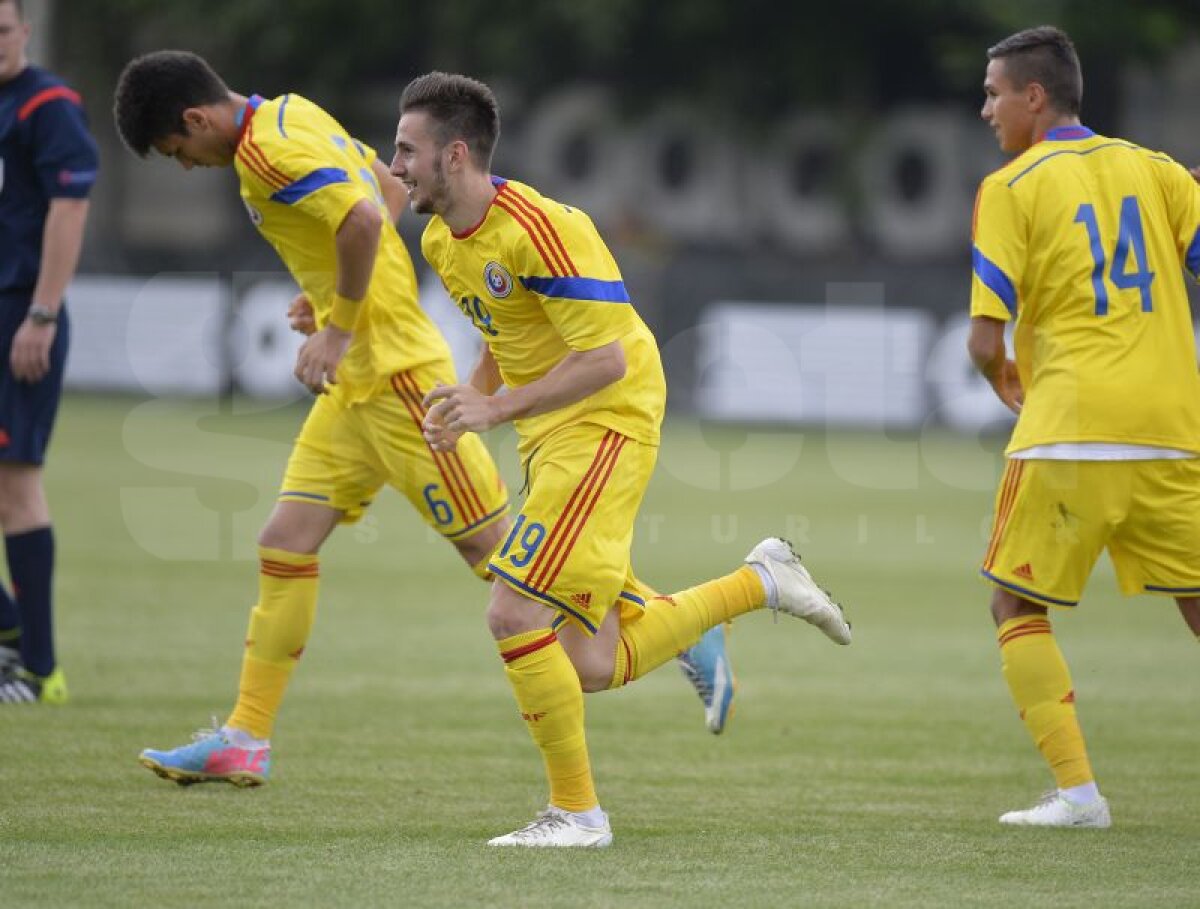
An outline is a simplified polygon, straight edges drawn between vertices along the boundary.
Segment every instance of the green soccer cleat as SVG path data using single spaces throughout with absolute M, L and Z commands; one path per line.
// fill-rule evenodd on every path
M 22 669 L 7 672 L 0 679 L 0 703 L 13 704 L 30 704 L 39 703 L 53 705 L 62 705 L 68 701 L 68 692 L 64 674 L 60 666 L 47 676 L 41 677 Z

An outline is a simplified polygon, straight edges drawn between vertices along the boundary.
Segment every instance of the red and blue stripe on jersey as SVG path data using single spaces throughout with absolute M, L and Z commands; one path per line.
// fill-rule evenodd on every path
M 609 302 L 629 303 L 630 299 L 622 281 L 607 281 L 581 276 L 560 235 L 544 209 L 512 187 L 508 181 L 494 177 L 497 193 L 493 204 L 508 214 L 527 234 L 549 272 L 549 276 L 517 276 L 523 287 L 546 297 Z
M 334 183 L 349 182 L 350 178 L 344 169 L 333 167 L 318 168 L 294 180 L 274 164 L 266 152 L 255 139 L 253 122 L 255 113 L 264 102 L 262 97 L 256 94 L 248 99 L 246 106 L 239 115 L 240 132 L 236 154 L 238 158 L 256 177 L 273 190 L 270 196 L 271 201 L 289 205 L 294 204 L 324 186 Z M 290 95 L 284 95 L 279 106 L 276 125 L 281 137 L 288 138 L 285 121 L 286 108 Z

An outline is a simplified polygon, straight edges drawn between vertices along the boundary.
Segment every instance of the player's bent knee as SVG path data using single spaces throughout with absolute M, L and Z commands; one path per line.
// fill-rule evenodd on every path
M 305 503 L 278 502 L 266 524 L 259 533 L 257 540 L 258 546 L 298 553 L 316 553 L 337 524 L 343 512 L 324 506 Z
M 506 520 L 501 520 L 462 540 L 454 541 L 454 545 L 460 555 L 475 572 L 482 576 L 486 571 L 486 561 L 508 530 L 510 523 Z
M 497 641 L 514 635 L 549 627 L 554 615 L 553 611 L 539 603 L 516 592 L 502 583 L 493 583 L 493 592 L 486 616 L 489 629 Z
M 593 693 L 607 690 L 611 687 L 613 674 L 611 665 L 606 673 L 598 667 L 594 666 L 580 667 L 576 666 L 582 690 L 586 693 Z
M 1017 595 L 1002 588 L 995 588 L 991 601 L 991 612 L 997 626 L 1011 619 L 1026 615 L 1043 615 L 1047 614 L 1047 608 Z

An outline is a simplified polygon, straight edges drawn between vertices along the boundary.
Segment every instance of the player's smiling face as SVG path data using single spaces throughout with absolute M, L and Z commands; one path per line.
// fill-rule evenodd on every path
M 1003 58 L 990 60 L 987 68 L 984 85 L 985 99 L 980 115 L 993 129 L 1000 147 L 1004 152 L 1015 154 L 1025 151 L 1034 143 L 1035 113 L 1031 108 L 1028 86 L 1021 89 L 1016 88 L 1007 75 Z
M 449 192 L 442 163 L 444 148 L 438 145 L 431 119 L 425 111 L 416 110 L 403 113 L 399 121 L 395 143 L 396 151 L 390 166 L 391 173 L 403 182 L 409 193 L 410 206 L 414 212 L 425 214 L 442 214 L 447 204 Z
M 18 14 L 16 3 L 0 0 L 0 83 L 7 82 L 20 74 L 27 64 L 25 51 L 30 35 L 29 24 L 23 21 Z

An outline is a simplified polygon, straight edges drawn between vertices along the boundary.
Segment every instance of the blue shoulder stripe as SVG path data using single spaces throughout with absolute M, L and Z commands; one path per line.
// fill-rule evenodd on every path
M 284 124 L 285 110 L 291 94 L 285 94 L 279 109 L 278 118 L 278 129 L 283 138 L 288 138 Z
M 973 246 L 972 255 L 972 261 L 973 269 L 985 286 L 994 292 L 1014 317 L 1017 313 L 1017 296 L 1015 287 L 1010 279 L 1001 268 L 984 256 L 977 246 Z
M 277 191 L 270 197 L 272 201 L 288 204 L 294 204 L 325 186 L 338 183 L 349 183 L 350 179 L 346 171 L 340 168 L 327 167 L 315 170 Z
M 548 297 L 605 302 L 629 303 L 630 300 L 623 281 L 608 281 L 579 277 L 523 277 L 519 281 L 525 288 Z
M 1200 279 L 1200 229 L 1198 229 L 1187 251 L 1185 259 L 1186 266 L 1189 272 L 1195 277 Z

